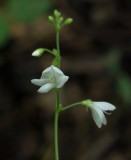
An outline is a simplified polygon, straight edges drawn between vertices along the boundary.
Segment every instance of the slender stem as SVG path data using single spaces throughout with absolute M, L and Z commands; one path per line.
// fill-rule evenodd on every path
M 59 156 L 58 141 L 58 123 L 60 108 L 59 103 L 60 105 L 60 95 L 59 90 L 56 90 L 56 105 L 55 112 L 54 127 L 54 141 L 55 155 L 55 160 L 59 160 Z M 58 29 L 56 29 L 56 42 L 57 56 L 57 63 L 59 69 L 60 67 L 60 49 L 59 34 L 60 34 Z
M 61 111 L 63 111 L 76 106 L 79 105 L 81 105 L 81 102 L 76 102 L 76 103 L 66 106 L 61 109 Z
M 52 54 L 53 55 L 55 55 L 52 51 L 46 48 L 44 48 L 45 51 Z
M 56 106 L 55 111 L 54 124 L 54 141 L 55 155 L 55 160 L 59 160 L 59 156 L 58 143 L 58 125 L 59 111 L 59 100 L 60 102 L 59 97 L 59 92 L 57 89 L 56 94 Z
M 60 69 L 60 45 L 59 41 L 60 33 L 58 29 L 56 31 L 56 43 L 57 53 L 58 51 L 57 60 L 58 66 Z

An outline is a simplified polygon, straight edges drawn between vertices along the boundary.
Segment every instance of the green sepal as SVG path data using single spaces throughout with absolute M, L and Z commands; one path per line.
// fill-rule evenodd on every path
M 57 64 L 58 60 L 58 57 L 56 56 L 53 61 L 52 64 L 53 65 L 57 67 L 58 67 L 58 62 Z
M 90 100 L 85 100 L 80 103 L 86 107 L 90 107 L 92 103 L 93 102 L 89 99 Z
M 53 49 L 52 51 L 55 56 L 57 56 L 58 53 L 56 49 Z

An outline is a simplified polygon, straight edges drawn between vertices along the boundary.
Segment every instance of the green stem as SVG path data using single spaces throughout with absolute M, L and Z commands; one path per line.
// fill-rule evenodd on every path
M 56 105 L 55 112 L 54 127 L 54 141 L 55 155 L 55 160 L 59 160 L 59 156 L 58 141 L 58 123 L 60 108 L 59 103 L 60 105 L 60 97 L 59 90 L 56 90 Z M 58 27 L 56 30 L 56 42 L 57 56 L 56 54 L 57 58 L 57 63 L 59 69 L 60 67 L 60 48 L 59 35 L 60 33 Z
M 55 55 L 52 51 L 46 48 L 44 48 L 45 51 L 52 54 L 53 55 Z
M 60 33 L 58 29 L 56 31 L 56 44 L 57 52 L 58 56 L 57 54 L 57 60 L 58 68 L 60 68 L 60 45 L 59 41 Z
M 60 110 L 63 111 L 69 109 L 78 105 L 79 105 L 83 104 L 81 102 L 77 102 L 75 103 L 64 107 Z
M 55 156 L 55 160 L 59 160 L 59 156 L 58 143 L 58 125 L 59 111 L 59 100 L 60 102 L 59 98 L 60 100 L 59 96 L 59 92 L 57 89 L 56 94 L 56 106 L 55 111 L 54 124 L 54 142 Z

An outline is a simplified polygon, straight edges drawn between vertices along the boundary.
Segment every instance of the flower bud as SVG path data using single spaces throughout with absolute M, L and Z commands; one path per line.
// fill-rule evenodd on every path
M 64 23 L 64 25 L 68 25 L 72 23 L 73 21 L 73 19 L 71 18 L 67 18 Z
M 59 23 L 62 23 L 63 19 L 63 17 L 60 17 L 59 19 Z
M 57 18 L 58 17 L 62 14 L 57 10 L 54 10 L 54 14 Z
M 42 55 L 44 51 L 44 48 L 40 48 L 36 50 L 32 53 L 32 56 L 38 57 Z
M 53 16 L 49 16 L 48 18 L 49 22 L 53 23 L 54 21 L 54 20 Z

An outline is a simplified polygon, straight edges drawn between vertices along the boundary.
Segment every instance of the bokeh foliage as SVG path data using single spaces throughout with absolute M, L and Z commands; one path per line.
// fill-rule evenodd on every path
M 23 1 L 19 0 L 11 0 L 9 4 L 9 9 L 11 14 L 16 20 L 25 22 L 29 22 L 44 14 L 49 11 L 49 10 L 51 6 L 51 4 L 49 0 L 36 0 L 38 1 L 34 0 L 21 0 Z
M 2 47 L 7 41 L 9 37 L 9 28 L 7 20 L 1 15 L 0 16 L 0 47 Z
M 15 22 L 19 22 L 26 23 L 31 22 L 38 18 L 39 17 L 44 15 L 45 14 L 52 8 L 53 4 L 51 1 L 47 0 L 27 0 L 29 1 L 23 0 L 9 0 L 11 1 L 7 1 L 3 6 L 0 7 L 2 8 L 0 14 L 0 47 L 4 46 L 8 40 L 10 36 L 10 28 L 12 23 Z

